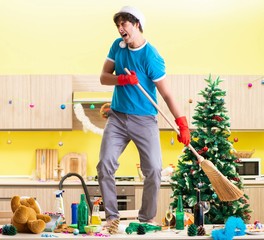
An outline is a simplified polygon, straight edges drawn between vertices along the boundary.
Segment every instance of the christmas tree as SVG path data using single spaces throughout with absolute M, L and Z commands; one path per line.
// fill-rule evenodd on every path
M 234 154 L 233 142 L 228 141 L 228 137 L 231 135 L 229 117 L 228 118 L 224 99 L 226 92 L 220 89 L 219 85 L 222 81 L 219 77 L 214 81 L 210 75 L 208 79 L 204 79 L 207 83 L 207 87 L 199 93 L 204 99 L 204 101 L 197 102 L 193 119 L 193 123 L 197 128 L 191 132 L 191 144 L 201 156 L 210 161 L 218 168 L 218 170 L 240 189 L 243 189 L 243 184 L 236 169 L 240 161 Z M 183 153 L 178 162 L 177 169 L 171 179 L 171 185 L 173 192 L 172 198 L 174 198 L 173 205 L 175 209 L 177 206 L 177 199 L 179 195 L 183 195 L 183 203 L 185 208 L 192 208 L 196 202 L 196 189 L 199 188 L 201 192 L 201 200 L 210 203 L 210 210 L 205 215 L 205 224 L 223 224 L 229 216 L 241 217 L 246 223 L 250 218 L 250 212 L 247 194 L 238 200 L 230 202 L 223 202 L 219 200 L 209 180 L 199 165 L 196 157 L 186 146 Z

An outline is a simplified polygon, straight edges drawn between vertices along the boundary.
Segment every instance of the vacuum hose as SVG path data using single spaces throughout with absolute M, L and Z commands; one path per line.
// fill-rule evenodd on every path
M 85 183 L 83 179 L 79 174 L 75 173 L 69 173 L 62 177 L 62 178 L 59 183 L 59 190 L 62 190 L 63 186 L 63 183 L 66 178 L 73 176 L 75 176 L 79 178 L 81 182 L 86 198 L 89 208 L 90 212 L 91 215 L 92 211 L 93 205 L 90 199 L 90 197 Z

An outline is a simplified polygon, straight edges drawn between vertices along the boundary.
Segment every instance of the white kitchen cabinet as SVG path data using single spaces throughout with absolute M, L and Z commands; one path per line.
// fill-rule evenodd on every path
M 1 106 L 0 117 L 0 130 L 47 130 L 54 129 L 67 130 L 72 129 L 72 76 L 54 75 L 21 75 L 17 76 L 0 76 L 0 89 L 1 95 L 0 102 Z

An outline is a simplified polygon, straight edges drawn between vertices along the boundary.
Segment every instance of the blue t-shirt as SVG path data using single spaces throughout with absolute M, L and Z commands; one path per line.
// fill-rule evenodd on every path
M 163 59 L 155 48 L 151 44 L 147 42 L 139 48 L 135 49 L 129 48 L 127 44 L 124 43 L 122 37 L 115 40 L 110 49 L 107 59 L 115 63 L 115 71 L 116 75 L 127 74 L 124 69 L 124 68 L 135 71 L 140 84 L 157 104 L 157 98 L 156 87 L 154 83 L 165 78 L 165 64 Z M 141 91 L 137 86 L 131 85 L 120 86 L 116 85 L 114 91 L 111 106 L 112 109 L 122 113 L 147 116 L 148 115 L 157 115 L 157 110 Z

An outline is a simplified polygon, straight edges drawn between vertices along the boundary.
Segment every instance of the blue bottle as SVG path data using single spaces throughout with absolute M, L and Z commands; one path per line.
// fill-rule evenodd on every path
M 78 218 L 78 203 L 72 203 L 71 206 L 72 219 L 71 224 L 77 224 Z

